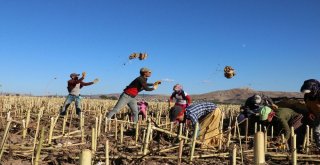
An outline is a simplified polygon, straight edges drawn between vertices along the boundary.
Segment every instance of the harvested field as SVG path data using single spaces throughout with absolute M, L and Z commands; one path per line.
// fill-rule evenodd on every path
M 108 110 L 112 109 L 116 101 L 84 99 L 82 103 L 82 114 L 79 118 L 75 113 L 74 105 L 69 107 L 69 113 L 64 117 L 59 117 L 59 110 L 64 101 L 63 98 L 0 96 L 0 163 L 6 165 L 42 164 L 63 165 L 80 164 L 81 154 L 88 150 L 93 164 L 146 164 L 150 165 L 165 164 L 254 164 L 255 159 L 253 137 L 242 133 L 247 131 L 239 130 L 246 127 L 246 122 L 240 123 L 233 122 L 235 117 L 238 113 L 239 105 L 219 105 L 224 115 L 223 126 L 221 130 L 219 146 L 202 146 L 200 141 L 194 140 L 192 130 L 170 124 L 168 117 L 168 103 L 151 102 L 147 121 L 140 119 L 137 125 L 129 121 L 129 109 L 122 110 L 112 121 L 107 121 L 105 117 Z M 267 145 L 265 159 L 268 164 L 291 164 L 295 153 L 288 150 L 285 145 L 275 143 L 271 130 L 267 130 L 267 139 L 261 143 Z M 304 154 L 297 154 L 298 164 L 320 164 L 320 157 L 315 150 L 311 129 L 306 139 Z M 257 126 L 257 130 L 266 131 Z M 255 127 L 248 124 L 247 127 Z

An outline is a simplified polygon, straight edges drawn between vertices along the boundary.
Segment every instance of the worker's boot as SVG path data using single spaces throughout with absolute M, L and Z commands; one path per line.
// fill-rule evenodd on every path
M 65 105 L 65 107 L 61 107 L 60 116 L 65 116 L 67 112 L 67 110 L 70 104 L 66 104 L 68 105 Z
M 81 113 L 81 109 L 80 108 L 76 108 L 76 113 L 79 117 Z

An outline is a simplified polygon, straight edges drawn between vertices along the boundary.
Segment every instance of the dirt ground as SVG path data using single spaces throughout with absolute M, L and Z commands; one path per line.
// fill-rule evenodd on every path
M 44 127 L 44 139 L 41 151 L 39 164 L 47 165 L 70 165 L 79 164 L 79 158 L 83 149 L 92 149 L 92 128 L 95 128 L 96 122 L 96 117 L 102 116 L 101 127 L 101 133 L 97 140 L 97 149 L 93 157 L 93 164 L 97 165 L 101 165 L 105 164 L 106 147 L 105 146 L 107 140 L 109 140 L 109 146 L 110 164 L 116 165 L 121 164 L 163 165 L 174 165 L 178 164 L 178 148 L 173 149 L 165 152 L 164 149 L 166 149 L 178 146 L 179 142 L 177 137 L 156 131 L 153 131 L 147 155 L 142 154 L 144 134 L 146 130 L 146 123 L 142 122 L 142 125 L 139 130 L 138 143 L 135 142 L 135 136 L 133 124 L 124 124 L 124 139 L 122 145 L 120 141 L 120 121 L 117 125 L 117 138 L 115 137 L 116 125 L 113 120 L 110 124 L 110 129 L 108 124 L 105 124 L 105 113 L 115 104 L 106 105 L 105 101 L 97 101 L 89 100 L 83 104 L 84 122 L 84 140 L 81 135 L 80 118 L 74 114 L 74 107 L 69 107 L 70 114 L 67 119 L 65 129 L 63 135 L 63 117 L 58 117 L 60 107 L 64 100 L 60 99 L 54 100 L 50 98 L 44 101 L 38 98 L 15 98 L 11 100 L 12 106 L 4 104 L 0 97 L 0 107 L 2 107 L 0 119 L 0 141 L 2 145 L 6 128 L 8 111 L 10 111 L 12 120 L 6 140 L 3 144 L 4 151 L 0 163 L 2 165 L 30 165 L 35 159 L 40 137 L 40 130 Z M 190 140 L 183 146 L 182 159 L 181 164 L 210 165 L 214 164 L 225 165 L 230 164 L 230 154 L 233 145 L 237 146 L 237 164 L 254 164 L 253 141 L 253 136 L 250 136 L 247 145 L 241 133 L 242 154 L 241 155 L 239 136 L 231 137 L 231 143 L 230 147 L 226 148 L 226 140 L 228 136 L 229 116 L 237 112 L 230 110 L 229 104 L 225 109 L 221 108 L 226 114 L 223 138 L 224 139 L 221 150 L 217 148 L 202 149 L 196 144 L 195 157 L 190 163 Z M 291 153 L 288 151 L 281 151 L 273 140 L 269 137 L 269 143 L 268 152 L 266 155 L 266 163 L 271 165 L 286 164 L 290 164 L 291 160 Z M 320 159 L 319 152 L 315 149 L 314 143 L 310 143 L 308 154 L 298 155 L 298 164 L 320 164 Z M 166 103 L 163 107 L 156 104 L 149 112 L 159 112 L 163 111 L 158 125 L 162 124 L 161 129 L 170 130 L 170 126 L 163 126 L 166 121 L 167 116 L 166 111 Z M 26 137 L 22 136 L 24 128 L 22 122 L 26 117 L 27 109 L 32 109 Z M 53 133 L 53 139 L 51 144 L 48 143 L 51 117 L 57 118 Z M 45 107 L 38 128 L 38 111 L 40 106 Z M 122 121 L 127 121 L 127 112 L 123 111 L 117 118 Z M 149 114 L 153 121 L 157 121 L 159 114 Z M 192 130 L 187 137 L 191 138 Z M 173 132 L 179 132 L 175 128 Z M 34 108 L 35 104 L 39 106 Z

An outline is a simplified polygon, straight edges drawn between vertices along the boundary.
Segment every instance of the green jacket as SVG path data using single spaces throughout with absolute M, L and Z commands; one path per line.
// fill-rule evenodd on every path
M 290 138 L 291 130 L 289 123 L 289 121 L 300 115 L 300 114 L 289 108 L 279 108 L 275 111 L 275 115 L 278 120 L 276 121 L 280 122 L 281 126 L 284 131 L 285 138 L 288 139 Z

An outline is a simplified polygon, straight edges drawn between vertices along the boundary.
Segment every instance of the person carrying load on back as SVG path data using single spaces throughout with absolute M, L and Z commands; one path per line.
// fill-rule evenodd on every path
M 190 95 L 187 94 L 183 89 L 182 85 L 178 84 L 176 84 L 175 86 L 174 84 L 173 91 L 174 91 L 170 97 L 169 102 L 169 107 L 171 107 L 171 101 L 172 103 L 174 98 L 175 100 L 175 105 L 173 106 L 178 106 L 183 107 L 181 108 L 185 110 L 187 106 L 188 107 L 191 103 L 191 99 Z M 171 111 L 168 113 L 172 113 Z M 181 113 L 185 113 L 183 112 L 185 111 L 181 112 Z
M 199 128 L 198 132 L 193 132 L 196 133 L 198 138 L 202 141 L 204 145 L 202 147 L 206 147 L 205 145 L 216 146 L 218 145 L 219 139 L 219 132 L 221 120 L 221 111 L 214 103 L 208 102 L 199 102 L 201 103 L 196 103 L 192 104 L 186 108 L 185 113 L 180 113 L 184 111 L 184 109 L 180 106 L 175 106 L 171 108 L 174 113 L 173 112 L 170 116 L 170 120 L 173 121 L 177 120 L 180 122 L 186 123 L 187 125 L 191 122 L 194 129 L 197 122 L 199 124 Z
M 320 83 L 318 80 L 314 79 L 305 80 L 300 90 L 303 94 L 304 92 L 304 99 L 309 115 L 308 113 L 308 118 L 313 128 L 314 137 L 318 150 L 320 150 Z
M 69 94 L 66 99 L 64 104 L 60 112 L 61 117 L 62 116 L 66 115 L 67 110 L 70 105 L 74 100 L 75 102 L 76 110 L 76 114 L 79 115 L 80 115 L 81 111 L 81 100 L 80 89 L 84 86 L 88 86 L 96 83 L 100 80 L 96 79 L 92 82 L 87 82 L 89 83 L 83 82 L 83 81 L 86 76 L 86 72 L 83 72 L 82 75 L 83 76 L 79 79 L 80 74 L 74 73 L 70 74 L 70 78 L 72 78 L 68 81 L 68 85 L 67 87 Z
M 273 110 L 269 107 L 268 106 L 264 106 L 260 108 L 259 117 L 260 117 L 260 121 L 262 121 L 264 126 L 268 126 L 270 122 L 271 124 L 277 127 L 278 126 L 280 131 L 281 129 L 279 136 L 282 132 L 284 134 L 285 138 L 289 143 L 290 145 L 291 137 L 290 139 L 291 131 L 291 127 L 293 127 L 294 131 L 297 136 L 297 148 L 300 153 L 301 150 L 303 145 L 305 132 L 305 126 L 302 114 L 298 113 L 293 110 L 289 108 L 283 108 L 281 107 L 275 110 Z
M 110 119 L 117 113 L 127 104 L 130 108 L 134 116 L 133 121 L 136 122 L 138 121 L 138 114 L 139 114 L 136 97 L 138 93 L 144 90 L 147 91 L 152 91 L 157 89 L 159 84 L 161 84 L 161 81 L 157 81 L 154 83 L 147 83 L 148 78 L 151 76 L 151 70 L 147 68 L 141 68 L 140 71 L 140 76 L 133 80 L 124 90 L 114 108 L 108 113 L 107 118 Z

